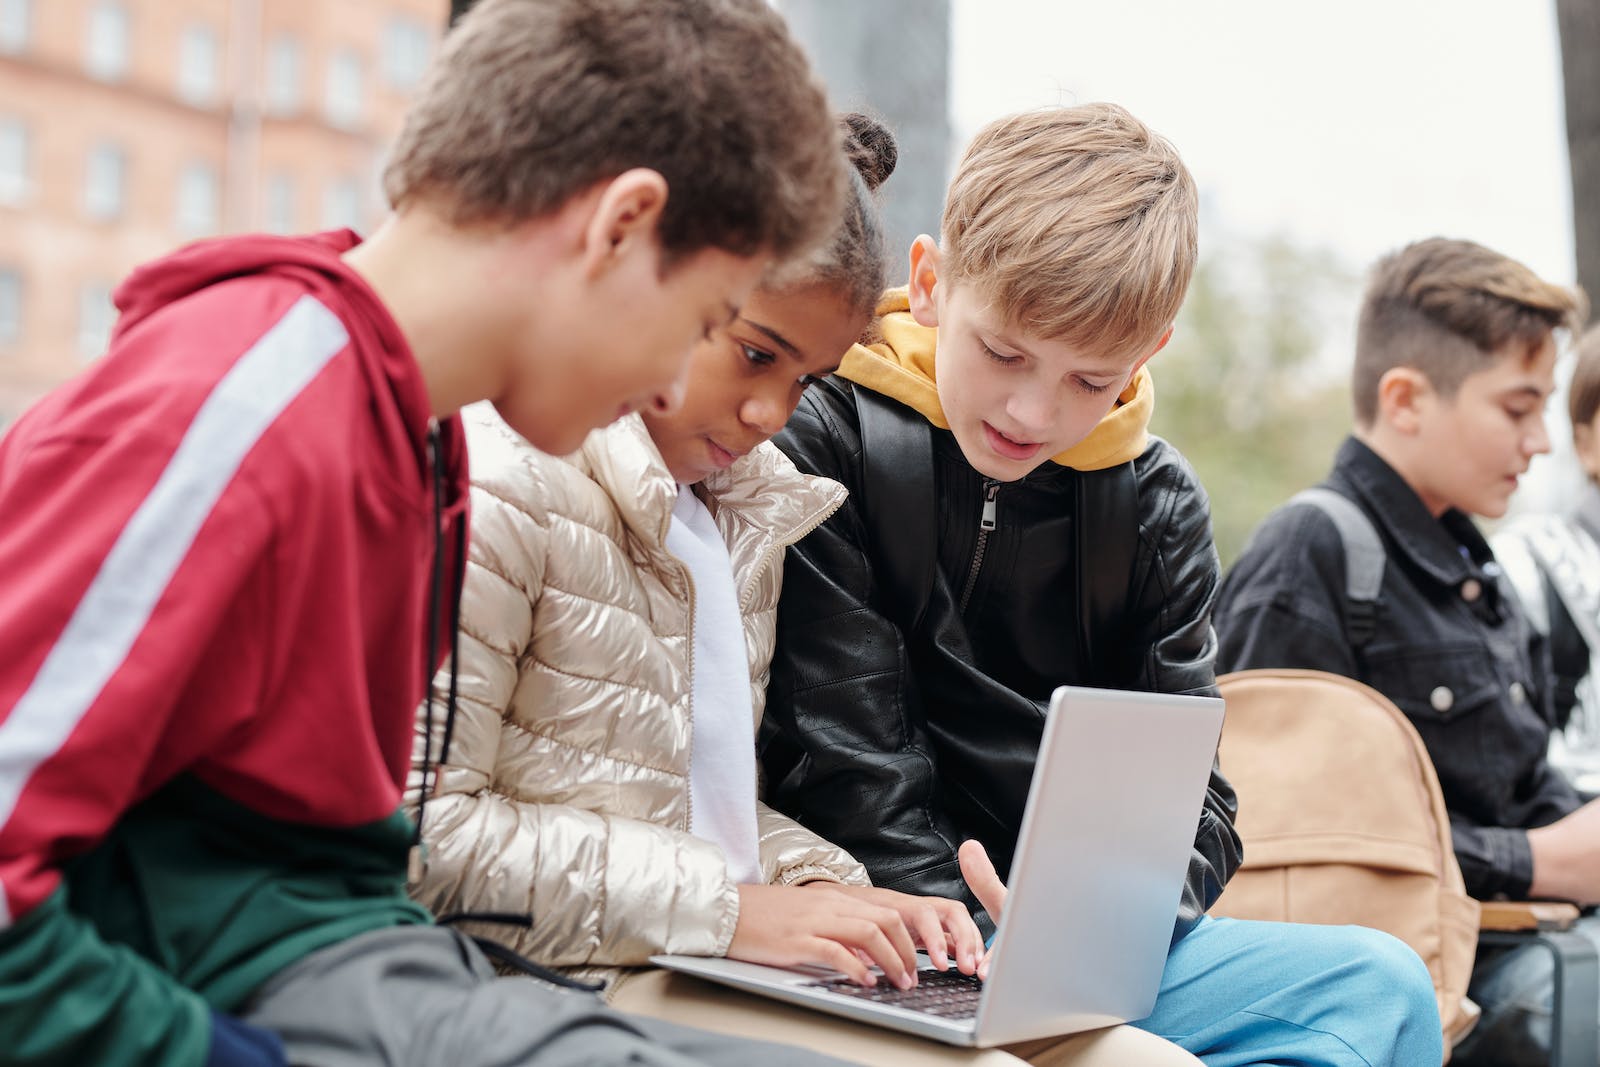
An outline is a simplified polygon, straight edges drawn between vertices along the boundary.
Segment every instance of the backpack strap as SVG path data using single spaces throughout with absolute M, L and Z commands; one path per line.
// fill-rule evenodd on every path
M 1354 648 L 1364 647 L 1376 635 L 1377 601 L 1387 561 L 1387 554 L 1381 539 L 1371 521 L 1358 505 L 1343 495 L 1324 487 L 1312 487 L 1296 494 L 1284 506 L 1311 506 L 1322 512 L 1332 521 L 1342 541 L 1345 558 L 1346 585 L 1345 592 L 1348 635 Z
M 1115 680 L 1117 672 L 1110 670 L 1105 658 L 1125 645 L 1121 638 L 1139 543 L 1137 483 L 1132 461 L 1103 471 L 1080 473 L 1076 483 L 1076 519 L 1075 524 L 1080 650 L 1082 669 L 1093 680 Z
M 874 552 L 872 561 L 892 595 L 890 613 L 907 633 L 917 629 L 925 615 L 935 578 L 936 548 L 933 538 L 904 537 L 907 528 L 935 529 L 937 517 L 931 424 L 909 407 L 858 385 L 853 389 L 862 440 L 862 481 L 859 506 L 874 545 L 895 545 L 897 550 Z M 1080 650 L 1085 671 L 1101 676 L 1097 656 L 1117 648 L 1139 544 L 1137 484 L 1132 462 L 1079 476 L 1076 483 L 1076 537 Z
M 1600 626 L 1585 607 L 1584 595 L 1571 581 L 1569 571 L 1571 564 L 1558 558 L 1549 545 L 1540 539 L 1530 539 L 1529 547 L 1541 574 L 1556 594 L 1551 606 L 1558 606 L 1566 614 L 1578 636 L 1586 646 L 1600 654 Z
M 859 505 L 867 529 L 879 551 L 872 553 L 872 566 L 881 572 L 891 608 L 888 612 L 907 634 L 916 629 L 924 618 L 935 578 L 936 548 L 933 537 L 905 537 L 907 529 L 937 530 L 931 425 L 919 413 L 870 389 L 857 385 L 853 388 L 862 444 L 862 481 Z
M 1576 704 L 1576 689 L 1579 682 L 1594 670 L 1596 657 L 1600 657 L 1600 630 L 1582 590 L 1573 569 L 1584 565 L 1558 543 L 1536 534 L 1524 539 L 1544 590 L 1549 620 L 1549 643 L 1557 685 L 1558 712 L 1564 720 Z

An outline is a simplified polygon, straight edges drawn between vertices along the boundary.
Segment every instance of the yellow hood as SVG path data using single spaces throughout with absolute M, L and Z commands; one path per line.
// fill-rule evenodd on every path
M 877 324 L 882 340 L 870 345 L 855 345 L 844 357 L 838 375 L 908 405 L 941 429 L 950 429 L 942 410 L 935 381 L 936 329 L 918 324 L 910 314 L 907 288 L 888 289 L 877 306 Z M 1147 447 L 1149 422 L 1154 408 L 1154 384 L 1147 367 L 1141 367 L 1109 412 L 1086 437 L 1067 450 L 1051 458 L 1056 464 L 1083 471 L 1105 469 L 1136 459 Z

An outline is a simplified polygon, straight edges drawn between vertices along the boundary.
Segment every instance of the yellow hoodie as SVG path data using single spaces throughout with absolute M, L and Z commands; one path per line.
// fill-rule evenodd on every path
M 940 429 L 950 429 L 942 410 L 935 381 L 936 328 L 919 325 L 909 313 L 908 291 L 905 287 L 887 290 L 877 306 L 877 325 L 883 340 L 868 346 L 857 344 L 847 353 L 837 373 L 848 380 L 874 390 L 912 407 Z M 1154 408 L 1154 384 L 1147 367 L 1141 368 L 1117 399 L 1112 409 L 1083 440 L 1050 459 L 1060 465 L 1084 471 L 1110 468 L 1137 458 L 1147 447 L 1149 422 Z

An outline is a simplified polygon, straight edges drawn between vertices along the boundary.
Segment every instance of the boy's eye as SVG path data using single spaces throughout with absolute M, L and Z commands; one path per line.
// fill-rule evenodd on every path
M 1009 356 L 1003 355 L 995 351 L 986 343 L 980 341 L 980 345 L 989 359 L 1001 365 L 1010 366 L 1022 362 L 1021 357 Z
M 1081 390 L 1091 395 L 1103 393 L 1111 387 L 1111 383 L 1106 383 L 1100 384 L 1089 381 L 1081 377 L 1075 377 L 1074 381 Z
M 740 343 L 739 347 L 742 354 L 749 363 L 758 367 L 770 366 L 776 359 L 772 354 L 747 344 Z

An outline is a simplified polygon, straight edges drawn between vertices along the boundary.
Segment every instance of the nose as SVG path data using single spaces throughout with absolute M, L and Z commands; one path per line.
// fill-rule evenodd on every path
M 765 438 L 770 438 L 783 428 L 792 409 L 786 396 L 779 396 L 776 389 L 757 391 L 746 397 L 739 407 L 739 415 L 742 423 L 761 434 Z
M 1524 449 L 1529 456 L 1548 454 L 1551 450 L 1551 444 L 1545 419 L 1542 413 L 1535 417 L 1534 425 L 1524 440 Z
M 688 370 L 686 366 L 666 388 L 651 398 L 651 410 L 658 415 L 667 415 L 677 411 L 682 406 L 686 393 Z
M 1047 390 L 1033 389 L 1022 389 L 1010 395 L 1005 406 L 1006 414 L 1014 421 L 1019 429 L 1040 437 L 1045 436 L 1056 421 L 1058 406 L 1055 395 Z

